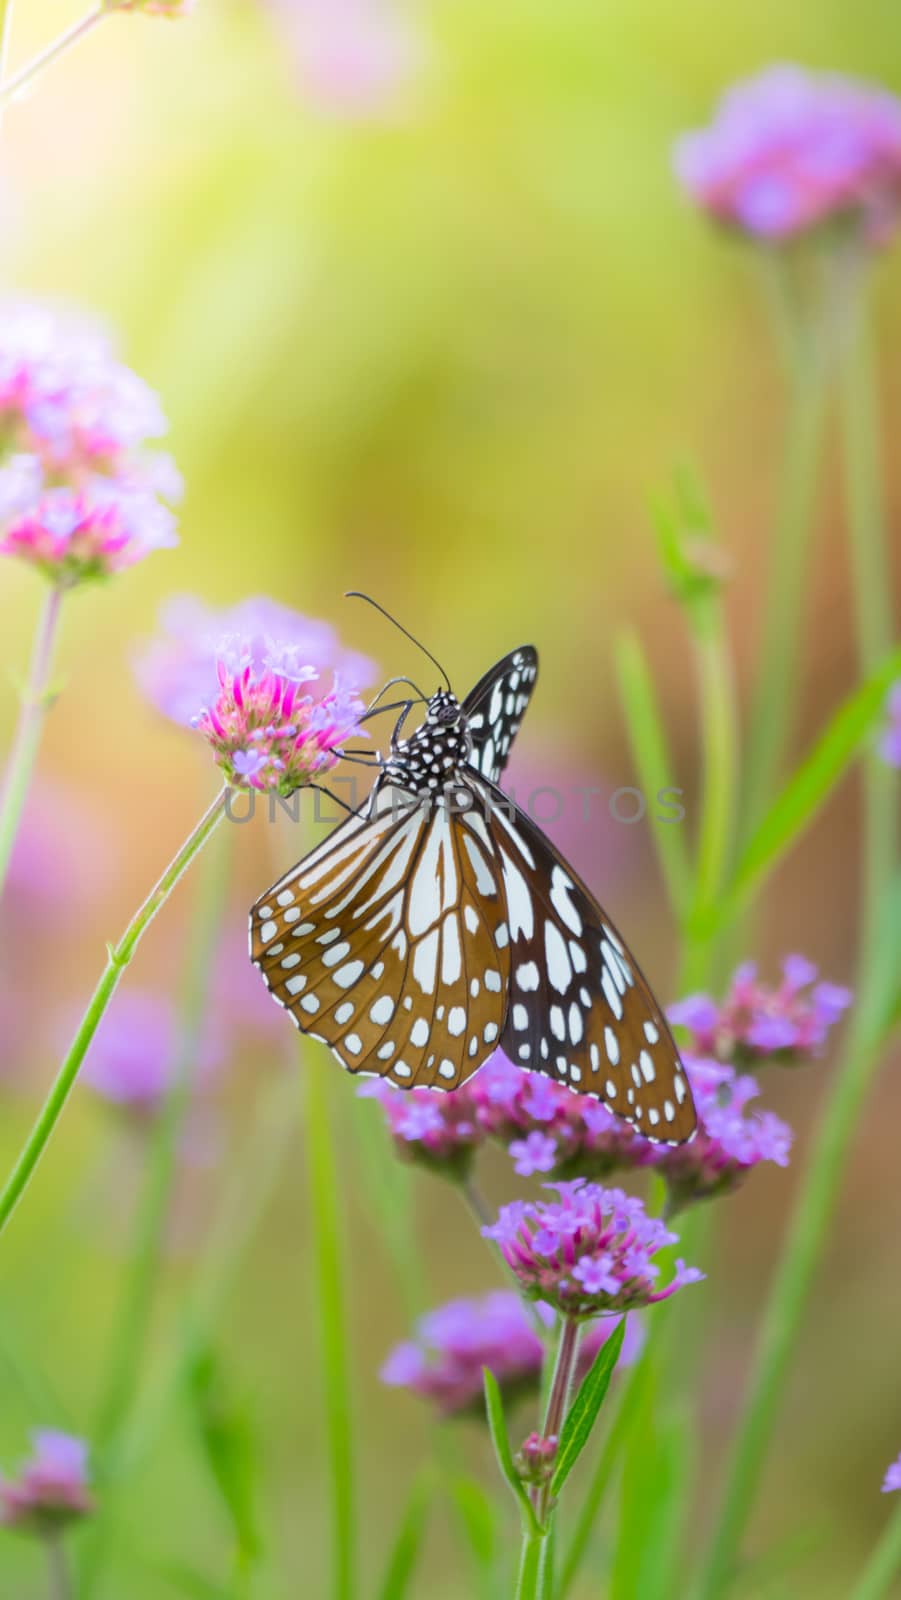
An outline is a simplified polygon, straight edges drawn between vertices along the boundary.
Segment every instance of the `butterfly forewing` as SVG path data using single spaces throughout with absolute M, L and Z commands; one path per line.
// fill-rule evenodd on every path
M 492 782 L 498 783 L 506 767 L 513 742 L 527 708 L 537 680 L 538 657 L 533 645 L 523 645 L 511 652 L 486 673 L 469 694 L 461 706 L 472 742 L 470 765 Z
M 496 1047 L 503 1026 L 509 971 L 503 887 L 490 872 L 490 848 L 459 828 L 444 803 L 426 806 L 393 787 L 377 791 L 371 817 L 352 820 L 265 895 L 252 912 L 251 953 L 273 993 L 302 1030 L 327 1043 L 348 1071 L 382 1074 L 405 1088 L 422 1085 L 452 1089 L 469 1076 Z
M 688 1082 L 667 1022 L 644 976 L 609 917 L 538 827 L 495 787 L 475 779 L 491 821 L 491 831 L 506 897 L 511 953 L 509 1003 L 501 1047 L 515 1064 L 546 1074 L 580 1092 L 596 1096 L 650 1140 L 679 1144 L 692 1136 L 696 1119 Z

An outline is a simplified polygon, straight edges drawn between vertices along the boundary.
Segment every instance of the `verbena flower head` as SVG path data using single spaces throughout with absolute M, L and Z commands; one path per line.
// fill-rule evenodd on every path
M 811 72 L 795 65 L 776 65 L 728 90 L 708 128 L 682 136 L 676 145 L 674 161 L 677 176 L 696 203 L 719 221 L 764 241 L 782 243 L 838 220 L 849 222 L 869 245 L 882 244 L 897 224 L 901 199 L 901 101 L 880 88 L 842 76 Z
M 882 735 L 879 748 L 883 760 L 890 765 L 901 769 L 901 682 L 895 684 L 889 693 L 886 704 L 887 723 Z
M 534 1486 L 540 1486 L 546 1484 L 552 1476 L 558 1449 L 558 1439 L 556 1435 L 543 1436 L 533 1430 L 523 1442 L 514 1459 L 517 1472 L 524 1482 Z
M 52 1534 L 66 1524 L 89 1514 L 95 1508 L 89 1487 L 86 1443 L 60 1431 L 38 1430 L 32 1434 L 33 1453 L 14 1478 L 0 1481 L 0 1519 L 6 1526 L 42 1534 Z
M 337 672 L 357 683 L 371 680 L 374 668 L 365 658 L 343 652 L 332 629 L 265 598 L 249 600 L 218 614 L 189 597 L 182 597 L 165 608 L 163 621 L 167 636 L 150 647 L 136 666 L 139 682 L 152 702 L 169 717 L 204 734 L 231 786 L 288 793 L 336 765 L 335 748 L 358 733 L 363 705 L 355 688 L 344 687 Z M 329 666 L 336 672 L 333 686 L 324 692 L 309 688 Z
M 58 488 L 45 491 L 31 508 L 11 517 L 0 539 L 0 554 L 17 556 L 40 570 L 51 582 L 65 588 L 90 579 L 102 578 L 136 564 L 154 550 L 174 547 L 178 542 L 173 514 L 149 493 L 123 489 L 100 479 L 88 490 Z
M 545 1351 L 543 1340 L 525 1309 L 521 1297 L 511 1290 L 498 1290 L 479 1298 L 457 1299 L 427 1314 L 417 1325 L 414 1338 L 395 1347 L 382 1368 L 381 1379 L 389 1385 L 407 1388 L 434 1404 L 442 1415 L 484 1414 L 482 1369 L 491 1369 L 507 1401 L 537 1394 Z M 603 1318 L 589 1326 L 581 1343 L 577 1363 L 577 1379 L 584 1375 L 598 1351 L 615 1330 L 620 1318 Z M 620 1361 L 626 1366 L 635 1361 L 643 1343 L 639 1322 L 629 1317 Z M 536 1307 L 540 1321 L 550 1329 L 554 1312 L 541 1302 Z
M 94 321 L 52 305 L 14 301 L 0 304 L 0 440 L 9 448 L 37 456 L 46 474 L 68 479 L 83 470 L 116 476 L 148 442 L 163 435 L 168 429 L 158 398 L 145 383 L 117 359 L 106 331 Z
M 389 1131 L 399 1155 L 436 1173 L 457 1180 L 463 1180 L 469 1172 L 475 1152 L 486 1136 L 477 1121 L 472 1100 L 465 1088 L 439 1096 L 429 1089 L 400 1090 L 378 1079 L 369 1079 L 358 1087 L 360 1097 L 377 1099 L 384 1111 Z
M 747 1109 L 759 1092 L 757 1082 L 749 1075 L 737 1075 L 731 1067 L 719 1062 L 684 1058 L 698 1116 L 698 1127 L 693 1139 L 685 1145 L 670 1147 L 659 1145 L 648 1146 L 648 1163 L 662 1173 L 668 1188 L 668 1215 L 693 1201 L 710 1198 L 734 1190 L 755 1167 L 764 1161 L 787 1167 L 792 1141 L 791 1129 L 771 1112 Z
M 691 996 L 668 1009 L 669 1020 L 688 1029 L 692 1036 L 691 1049 L 696 1056 L 741 1062 L 773 1058 L 783 1065 L 795 1065 L 822 1054 L 831 1027 L 838 1022 L 853 999 L 848 989 L 818 979 L 817 968 L 805 958 L 797 955 L 785 958 L 781 984 L 769 988 L 758 979 L 756 967 L 750 962 L 737 969 L 724 1002 L 719 1006 L 706 993 Z
M 702 1273 L 679 1262 L 668 1284 L 657 1288 L 660 1268 L 654 1257 L 665 1247 L 678 1241 L 659 1219 L 648 1217 L 640 1200 L 616 1189 L 607 1189 L 579 1180 L 547 1186 L 556 1190 L 560 1198 L 552 1202 L 514 1202 L 501 1208 L 497 1222 L 481 1230 L 496 1242 L 526 1296 L 547 1302 L 566 1315 L 582 1318 L 644 1306 L 669 1297 L 682 1286 L 700 1280 Z
M 901 1455 L 888 1467 L 882 1485 L 882 1492 L 891 1492 L 901 1490 Z

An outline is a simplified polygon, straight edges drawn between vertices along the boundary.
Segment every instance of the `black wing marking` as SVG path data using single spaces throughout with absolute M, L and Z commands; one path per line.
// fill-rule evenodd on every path
M 508 1008 L 500 1046 L 514 1063 L 602 1100 L 610 1110 L 651 1140 L 676 1145 L 690 1139 L 697 1123 L 690 1087 L 666 1018 L 640 968 L 606 912 L 534 822 L 490 782 L 474 777 L 471 786 L 481 798 L 505 891 L 510 951 Z
M 535 686 L 538 669 L 538 654 L 532 645 L 524 645 L 512 651 L 487 672 L 466 698 L 462 707 L 473 743 L 470 764 L 491 783 L 499 783 L 507 764 L 512 745 Z

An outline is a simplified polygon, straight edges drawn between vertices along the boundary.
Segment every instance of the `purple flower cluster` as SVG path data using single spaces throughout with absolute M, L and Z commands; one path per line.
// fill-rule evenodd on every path
M 163 501 L 177 499 L 182 485 L 170 458 L 146 453 L 146 444 L 166 432 L 166 423 L 155 393 L 115 357 L 106 334 L 93 324 L 40 304 L 11 303 L 0 309 L 0 553 L 20 557 L 61 587 L 110 574 L 138 562 L 151 551 L 176 545 L 175 520 Z
M 422 42 L 407 11 L 391 0 L 272 0 L 272 6 L 298 70 L 305 98 L 336 115 L 355 118 L 378 116 L 394 112 L 415 76 L 423 54 Z
M 717 220 L 767 242 L 783 243 L 838 219 L 849 221 L 869 245 L 882 245 L 897 226 L 901 201 L 901 100 L 878 88 L 838 75 L 812 73 L 794 65 L 777 65 L 730 89 L 721 101 L 714 119 L 708 127 L 680 138 L 674 156 L 676 174 L 695 202 Z
M 465 1177 L 479 1144 L 490 1138 L 507 1148 L 519 1176 L 551 1174 L 556 1178 L 608 1178 L 617 1171 L 651 1168 L 660 1172 L 668 1185 L 670 1214 L 689 1201 L 716 1196 L 734 1189 L 763 1160 L 787 1166 L 792 1132 L 775 1114 L 748 1107 L 759 1091 L 755 1080 L 722 1062 L 688 1057 L 685 1062 L 698 1113 L 699 1129 L 692 1142 L 675 1148 L 649 1142 L 593 1099 L 517 1067 L 499 1050 L 468 1084 L 442 1097 L 425 1090 L 403 1092 L 378 1080 L 362 1086 L 359 1093 L 378 1099 L 400 1153 L 449 1177 Z
M 499 1290 L 477 1299 L 457 1299 L 429 1313 L 417 1325 L 414 1339 L 396 1346 L 382 1368 L 381 1377 L 386 1384 L 407 1388 L 434 1404 L 444 1417 L 469 1412 L 483 1414 L 483 1367 L 491 1370 L 506 1398 L 511 1400 L 538 1392 L 545 1347 L 519 1296 L 511 1290 Z M 616 1328 L 619 1317 L 598 1319 L 587 1328 L 580 1346 L 576 1376 L 578 1380 L 587 1371 L 597 1353 Z M 629 1317 L 620 1361 L 627 1366 L 636 1359 L 643 1341 L 639 1322 Z M 535 1308 L 541 1321 L 550 1329 L 554 1321 L 551 1307 L 539 1302 Z
M 882 1492 L 901 1491 L 901 1454 L 888 1468 L 882 1484 Z
M 357 682 L 371 680 L 374 667 L 364 658 L 343 652 L 332 629 L 264 598 L 251 599 L 223 613 L 213 613 L 188 596 L 170 602 L 163 615 L 164 637 L 150 646 L 136 667 L 139 682 L 150 700 L 171 719 L 197 729 L 207 740 L 230 785 L 287 794 L 337 763 L 336 747 L 358 733 L 363 704 L 354 688 L 344 688 L 337 676 L 339 669 Z M 322 696 L 304 691 L 329 666 L 336 671 L 334 686 Z
M 719 1006 L 706 994 L 693 995 L 669 1009 L 669 1021 L 688 1029 L 692 1035 L 692 1050 L 699 1056 L 740 1063 L 765 1058 L 787 1065 L 797 1065 L 821 1054 L 832 1026 L 838 1022 L 853 999 L 848 989 L 818 979 L 817 968 L 803 956 L 793 955 L 784 959 L 782 982 L 773 988 L 760 982 L 754 963 L 743 964 L 735 973 L 725 1000 Z
M 678 1241 L 659 1219 L 648 1216 L 641 1201 L 617 1189 L 605 1189 L 580 1179 L 554 1185 L 560 1199 L 552 1202 L 513 1202 L 501 1208 L 497 1222 L 481 1230 L 496 1243 L 526 1296 L 546 1302 L 567 1316 L 584 1318 L 645 1306 L 667 1298 L 685 1285 L 701 1280 L 703 1274 L 679 1261 L 670 1282 L 661 1288 L 655 1286 L 661 1270 L 654 1258 L 664 1248 Z
M 81 1081 L 112 1105 L 140 1120 L 153 1116 L 160 1108 L 171 1086 L 178 1059 L 178 1027 L 174 1009 L 163 995 L 132 990 L 119 995 L 116 1005 L 106 1016 L 93 1041 L 81 1073 Z M 194 1065 L 194 1082 L 206 1083 L 221 1058 L 221 1039 L 208 1037 L 203 1040 L 199 1059 Z
M 880 741 L 880 753 L 884 761 L 891 766 L 901 768 L 901 682 L 897 682 L 892 688 L 887 698 L 886 707 L 887 722 Z
M 89 1514 L 93 1509 L 93 1501 L 90 1495 L 86 1445 L 82 1440 L 55 1430 L 37 1430 L 32 1435 L 33 1455 L 22 1466 L 14 1479 L 0 1481 L 0 1521 L 7 1526 L 38 1533 L 53 1533 L 67 1523 Z

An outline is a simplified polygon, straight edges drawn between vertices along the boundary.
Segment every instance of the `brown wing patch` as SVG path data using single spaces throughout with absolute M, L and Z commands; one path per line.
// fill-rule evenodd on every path
M 396 819 L 386 824 L 387 800 L 379 798 L 386 810 L 363 823 L 349 823 L 262 898 L 252 913 L 251 953 L 272 992 L 303 1031 L 327 1043 L 346 1070 L 384 1075 L 403 1088 L 424 1085 L 451 1090 L 467 1079 L 496 1047 L 503 1027 L 509 972 L 503 887 L 492 870 L 492 860 L 465 820 L 440 804 L 427 809 L 415 802 L 393 802 Z

